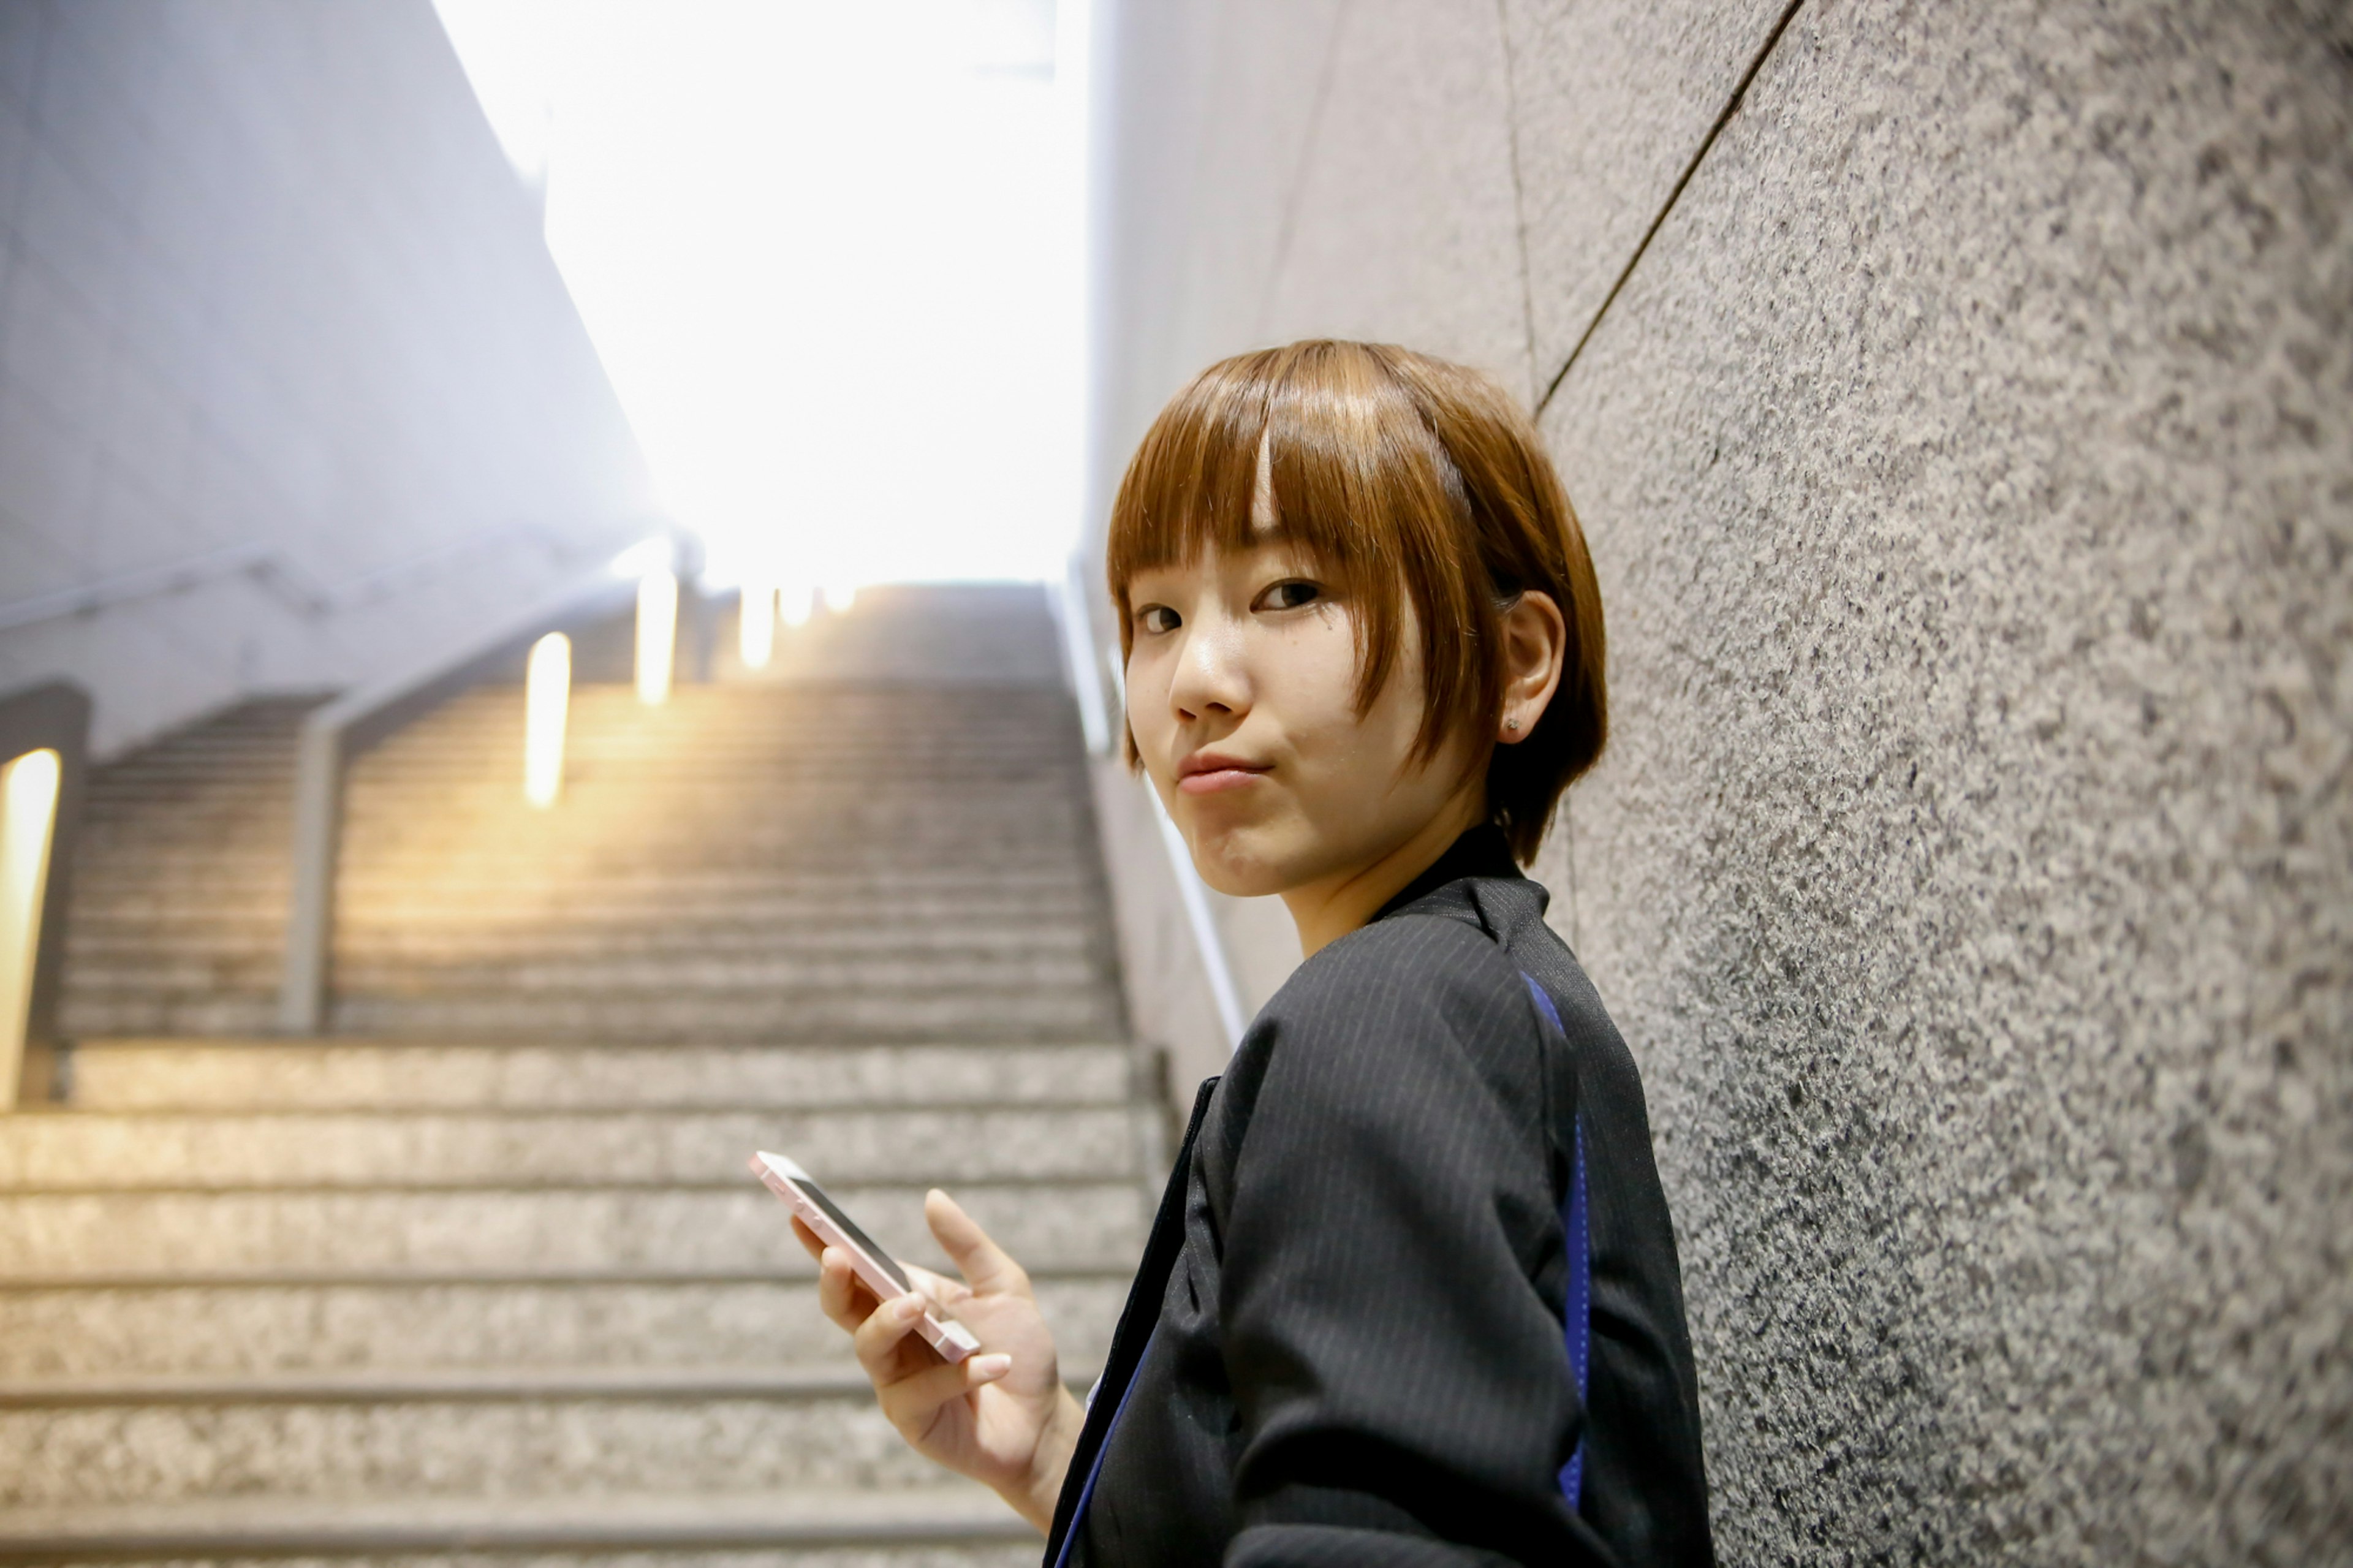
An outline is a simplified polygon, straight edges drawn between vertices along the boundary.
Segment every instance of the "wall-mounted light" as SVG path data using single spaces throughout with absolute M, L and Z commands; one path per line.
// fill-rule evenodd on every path
M 51 843 L 61 778 L 60 754 L 47 748 L 23 753 L 0 769 L 0 1109 L 14 1106 L 29 1022 Z
M 777 591 L 770 585 L 747 581 L 742 588 L 739 613 L 740 647 L 742 661 L 747 668 L 761 669 L 769 664 L 774 647 L 776 616 Z
M 559 797 L 563 779 L 571 677 L 571 645 L 565 633 L 550 633 L 539 639 L 531 651 L 526 672 L 525 706 L 524 794 L 531 805 L 546 809 Z
M 810 587 L 806 584 L 787 585 L 780 591 L 780 616 L 785 626 L 797 628 L 807 624 L 812 615 L 814 595 Z
M 857 590 L 853 584 L 838 584 L 828 585 L 824 591 L 824 602 L 828 611 L 835 614 L 846 614 L 854 606 Z
M 672 683 L 680 582 L 670 570 L 664 568 L 651 571 L 639 579 L 637 615 L 636 679 L 638 694 L 642 703 L 658 706 L 667 700 Z

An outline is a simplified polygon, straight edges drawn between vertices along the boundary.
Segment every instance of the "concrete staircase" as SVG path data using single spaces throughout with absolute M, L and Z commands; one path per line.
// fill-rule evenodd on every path
M 259 913 L 227 899 L 206 925 L 206 881 L 249 843 L 253 889 L 280 798 L 214 781 L 197 758 L 265 775 L 259 752 L 185 735 L 102 778 L 92 834 L 148 846 L 157 868 L 143 900 L 128 858 L 88 884 L 108 918 L 79 928 L 69 976 L 71 1017 L 145 1019 L 142 1036 L 79 1041 L 67 1104 L 0 1121 L 0 1559 L 181 1562 L 270 1557 L 442 1563 L 527 1552 L 543 1563 L 959 1564 L 1034 1561 L 1037 1539 L 993 1498 L 915 1460 L 879 1417 L 775 1202 L 741 1168 L 754 1146 L 790 1151 L 910 1258 L 939 1265 L 918 1213 L 925 1185 L 948 1184 L 1032 1269 L 1076 1380 L 1098 1364 L 1143 1236 L 1155 1108 L 1140 1103 L 1122 1027 L 1073 718 L 1060 689 L 1033 680 L 849 679 L 826 670 L 687 689 L 656 710 L 619 689 L 579 692 L 566 799 L 545 814 L 521 803 L 518 693 L 480 688 L 407 729 L 361 762 L 350 785 L 332 1040 L 156 1038 L 266 997 L 275 972 L 244 946 Z M 215 968 L 142 985 L 139 955 L 167 942 Z M 165 827 L 174 787 L 209 804 L 177 844 Z M 920 595 L 861 607 L 870 616 L 922 612 Z M 251 732 L 259 716 L 244 709 L 215 722 Z
M 287 906 L 296 739 L 302 720 L 322 697 L 288 697 L 249 701 L 91 772 L 76 866 L 60 1026 L 69 1038 L 132 1035 L 233 1035 L 263 1031 L 274 1023 Z
M 522 697 L 515 688 L 477 689 L 360 760 L 349 787 L 334 971 L 334 1027 L 375 1036 L 596 1036 L 626 1039 L 1109 1038 L 1121 1027 L 1073 713 L 1059 688 L 791 683 L 683 687 L 660 709 L 646 709 L 625 686 L 586 687 L 575 693 L 566 796 L 559 810 L 536 812 L 522 800 Z

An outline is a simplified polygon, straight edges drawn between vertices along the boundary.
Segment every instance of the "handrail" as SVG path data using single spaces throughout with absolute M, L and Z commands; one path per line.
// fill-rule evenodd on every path
M 68 617 L 95 615 L 125 604 L 183 592 L 225 578 L 247 577 L 300 617 L 312 620 L 382 600 L 403 579 L 512 537 L 537 538 L 556 558 L 574 553 L 571 538 L 557 529 L 535 522 L 519 521 L 498 524 L 356 575 L 332 588 L 316 584 L 284 549 L 258 540 L 216 549 L 89 584 L 0 605 L 0 633 Z
M 1188 847 L 1157 794 L 1147 783 L 1144 789 L 1150 797 L 1182 902 L 1211 992 L 1213 1001 L 1230 1048 L 1239 1047 L 1248 1023 L 1222 935 L 1208 900 L 1208 890 L 1196 868 Z
M 1104 683 L 1083 589 L 1076 580 L 1075 556 L 1060 580 L 1047 584 L 1047 596 L 1060 638 L 1065 677 L 1080 711 L 1084 740 L 1090 755 L 1109 755 L 1113 742 L 1105 710 Z
M 179 561 L 128 573 L 94 584 L 18 600 L 0 606 L 0 632 L 58 619 L 95 614 L 118 605 L 188 590 L 216 579 L 241 575 L 265 578 L 272 584 L 291 581 L 285 573 L 271 570 L 277 553 L 262 543 L 250 542 L 191 555 Z M 304 605 L 290 605 L 301 614 L 313 614 Z
M 1156 791 L 1146 782 L 1143 791 L 1150 799 L 1164 847 L 1219 1018 L 1230 1049 L 1239 1046 L 1248 1024 L 1229 955 L 1208 900 L 1208 889 L 1198 872 L 1188 847 Z M 1106 659 L 1113 685 L 1114 712 L 1124 717 L 1125 707 L 1124 671 L 1116 662 Z M 1067 607 L 1079 617 L 1079 630 L 1090 649 L 1093 646 L 1082 601 Z
M 293 1034 L 317 1034 L 324 1021 L 344 773 L 350 759 L 420 712 L 482 678 L 551 630 L 573 630 L 617 614 L 633 602 L 637 585 L 600 570 L 541 601 L 488 633 L 331 700 L 308 715 L 301 733 L 294 800 L 292 876 L 279 1011 L 280 1030 Z

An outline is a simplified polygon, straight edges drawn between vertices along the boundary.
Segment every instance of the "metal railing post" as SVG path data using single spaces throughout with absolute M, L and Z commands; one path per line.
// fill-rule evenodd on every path
M 22 1056 L 0 1069 L 0 1111 L 56 1098 L 63 1091 L 66 1062 L 58 1019 L 71 878 L 87 767 L 92 705 L 88 693 L 69 682 L 53 681 L 0 696 L 0 769 L 23 753 L 44 749 L 57 753 L 58 773 L 47 836 L 45 873 L 37 896 L 39 921 L 29 945 L 30 970 L 20 1018 L 5 1030 L 14 1040 L 20 1023 Z
M 310 715 L 301 732 L 294 795 L 291 889 L 286 931 L 279 1021 L 281 1032 L 301 1035 L 318 1034 L 323 1026 L 336 869 L 340 842 L 343 770 L 342 723 L 333 702 Z

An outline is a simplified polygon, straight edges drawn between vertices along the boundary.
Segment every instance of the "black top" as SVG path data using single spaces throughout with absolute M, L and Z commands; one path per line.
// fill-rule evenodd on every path
M 1578 963 L 1542 920 L 1546 890 L 1521 876 L 1499 831 L 1470 832 L 1367 925 L 1307 959 L 1252 1024 L 1222 1079 L 1204 1083 L 1062 1493 L 1045 1561 L 1054 1563 L 1096 1455 L 1103 1460 L 1070 1560 L 1097 1564 L 1449 1564 L 1508 1561 L 1680 1567 L 1713 1563 L 1695 1386 L 1671 1221 L 1656 1173 L 1638 1070 Z M 1580 1118 L 1586 1140 L 1593 1290 L 1588 1401 L 1580 1408 L 1562 1340 L 1567 1260 L 1560 1211 Z M 1557 1476 L 1582 1435 L 1588 1442 L 1580 1510 L 1560 1497 Z M 1522 972 L 1553 997 L 1567 1038 L 1544 1023 Z

